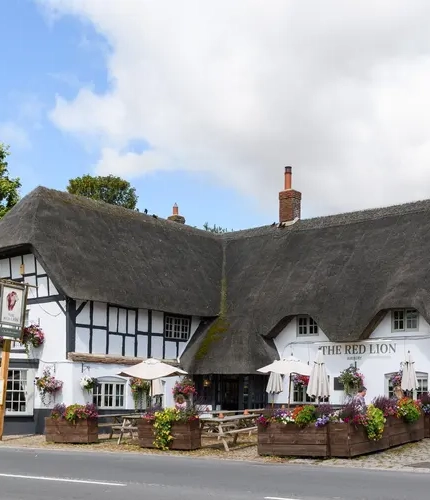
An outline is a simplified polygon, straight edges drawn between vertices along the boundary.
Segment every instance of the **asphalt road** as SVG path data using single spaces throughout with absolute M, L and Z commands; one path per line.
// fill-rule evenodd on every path
M 368 500 L 426 500 L 429 496 L 430 475 L 410 472 L 386 472 L 355 469 L 324 467 L 313 467 L 283 464 L 270 464 L 150 455 L 55 451 L 2 448 L 0 452 L 0 500 L 78 500 L 82 499 L 99 500 L 132 500 L 136 499 L 161 500 L 201 500 L 206 498 L 236 500 L 288 500 L 292 499 L 311 500 Z

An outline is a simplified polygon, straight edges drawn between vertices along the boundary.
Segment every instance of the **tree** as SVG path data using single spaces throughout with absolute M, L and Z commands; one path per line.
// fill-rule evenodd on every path
M 214 233 L 220 234 L 228 232 L 228 229 L 220 227 L 215 225 L 212 227 L 209 226 L 208 222 L 204 222 L 206 223 L 203 225 L 204 230 Z
M 20 198 L 19 195 L 19 190 L 21 186 L 20 178 L 11 179 L 9 176 L 7 157 L 10 155 L 8 146 L 0 142 L 0 218 L 2 218 L 13 206 L 17 204 Z
M 67 187 L 67 191 L 72 194 L 84 196 L 93 199 L 103 201 L 110 204 L 124 207 L 135 211 L 138 199 L 135 188 L 131 187 L 129 182 L 118 177 L 110 175 L 105 177 L 99 176 L 95 177 L 90 175 L 83 175 L 85 176 L 70 179 Z

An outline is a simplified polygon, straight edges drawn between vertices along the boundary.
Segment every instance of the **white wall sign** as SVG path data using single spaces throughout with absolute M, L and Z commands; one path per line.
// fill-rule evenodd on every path
M 322 347 L 323 354 L 326 356 L 347 356 L 347 360 L 352 360 L 361 359 L 362 356 L 369 355 L 382 355 L 386 356 L 396 353 L 397 344 L 387 343 L 372 343 L 366 344 L 339 344 Z

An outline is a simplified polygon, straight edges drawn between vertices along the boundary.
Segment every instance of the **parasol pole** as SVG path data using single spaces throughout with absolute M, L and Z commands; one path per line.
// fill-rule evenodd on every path
M 288 409 L 290 409 L 291 392 L 291 372 L 289 375 L 289 386 L 288 403 Z

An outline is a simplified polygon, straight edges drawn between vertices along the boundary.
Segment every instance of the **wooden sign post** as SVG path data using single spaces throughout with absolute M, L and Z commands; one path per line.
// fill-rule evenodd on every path
M 0 335 L 3 339 L 3 345 L 0 372 L 0 441 L 3 436 L 7 388 L 9 365 L 11 346 L 11 340 L 22 341 L 23 332 L 25 320 L 25 314 L 28 291 L 30 285 L 18 282 L 14 282 L 9 280 L 0 280 Z

